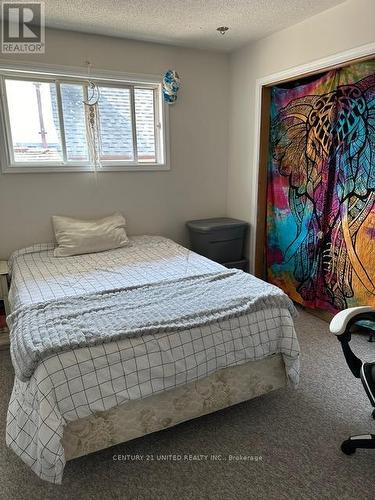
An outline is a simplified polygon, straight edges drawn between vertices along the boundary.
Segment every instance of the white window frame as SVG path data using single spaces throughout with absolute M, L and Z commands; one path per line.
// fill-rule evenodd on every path
M 90 161 L 66 161 L 66 148 L 61 108 L 60 83 L 73 83 L 88 84 L 87 68 L 66 67 L 47 65 L 40 65 L 36 67 L 30 64 L 12 64 L 0 61 L 0 138 L 1 142 L 0 151 L 1 169 L 3 173 L 81 172 L 91 172 L 95 169 Z M 13 158 L 13 150 L 8 107 L 6 98 L 5 83 L 6 78 L 56 83 L 57 101 L 59 111 L 63 162 L 15 162 Z M 144 162 L 117 160 L 103 160 L 96 168 L 96 172 L 117 171 L 161 171 L 170 169 L 169 158 L 169 109 L 163 100 L 161 79 L 160 75 L 144 75 L 115 72 L 102 70 L 90 72 L 90 79 L 99 85 L 113 87 L 129 88 L 131 93 L 131 106 L 133 130 L 133 139 L 134 153 L 137 159 L 136 144 L 135 140 L 136 129 L 134 99 L 134 88 L 150 88 L 154 90 L 154 97 L 155 139 L 156 162 Z

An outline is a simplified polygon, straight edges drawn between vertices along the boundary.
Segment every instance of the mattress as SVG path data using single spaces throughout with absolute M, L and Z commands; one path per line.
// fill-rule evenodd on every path
M 7 443 L 42 479 L 60 484 L 65 463 L 65 456 L 62 441 L 64 428 L 68 423 L 110 410 L 127 402 L 139 400 L 204 378 L 222 369 L 281 353 L 285 364 L 287 376 L 293 385 L 298 383 L 299 363 L 299 347 L 289 310 L 280 308 L 271 308 L 183 331 L 163 333 L 124 339 L 96 346 L 79 348 L 53 355 L 41 361 L 29 381 L 22 382 L 16 378 L 8 412 L 7 429 Z M 9 298 L 12 311 L 53 300 L 127 287 L 220 272 L 224 267 L 188 250 L 165 238 L 144 236 L 131 238 L 131 246 L 116 250 L 66 258 L 54 258 L 52 245 L 38 245 L 15 252 L 10 259 L 12 281 Z

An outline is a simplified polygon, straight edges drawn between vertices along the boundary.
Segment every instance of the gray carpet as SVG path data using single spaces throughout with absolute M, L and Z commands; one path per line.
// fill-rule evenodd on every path
M 327 333 L 326 323 L 302 311 L 296 326 L 302 349 L 302 370 L 300 387 L 296 391 L 291 389 L 281 390 L 222 411 L 134 441 L 67 463 L 63 486 L 50 485 L 38 479 L 4 444 L 6 409 L 11 389 L 12 373 L 8 352 L 0 353 L 1 394 L 0 399 L 1 444 L 0 455 L 0 499 L 10 499 L 134 499 L 234 499 L 238 498 L 273 499 L 371 499 L 375 497 L 375 451 L 363 450 L 348 458 L 339 451 L 340 442 L 351 434 L 375 431 L 375 424 L 371 416 L 371 408 L 359 381 L 352 377 L 346 366 L 337 340 Z M 262 462 L 247 462 L 225 463 L 217 461 L 191 462 L 156 461 L 113 462 L 112 456 L 119 453 L 133 455 L 199 454 L 244 455 L 262 456 Z M 365 359 L 375 359 L 375 344 L 367 343 L 367 337 L 357 335 L 352 343 Z

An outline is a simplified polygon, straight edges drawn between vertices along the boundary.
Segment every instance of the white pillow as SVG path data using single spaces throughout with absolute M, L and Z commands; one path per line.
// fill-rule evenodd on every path
M 99 252 L 126 246 L 129 242 L 125 229 L 126 221 L 122 214 L 118 213 L 114 213 L 113 215 L 99 219 L 93 220 L 82 220 L 68 217 L 54 216 L 52 218 L 55 235 L 56 240 L 58 244 L 54 251 L 54 257 L 62 257 Z

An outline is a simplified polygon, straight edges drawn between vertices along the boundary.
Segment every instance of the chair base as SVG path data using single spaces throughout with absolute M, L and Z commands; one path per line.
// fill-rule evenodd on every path
M 364 435 L 360 435 L 352 436 L 341 444 L 341 451 L 347 455 L 355 454 L 356 449 L 375 449 L 375 435 L 371 434 Z

